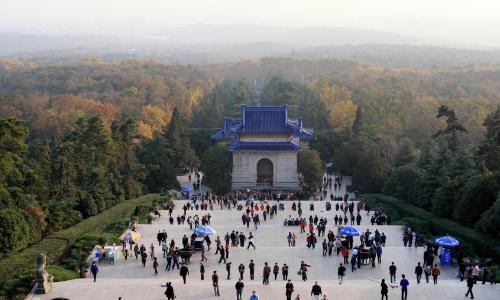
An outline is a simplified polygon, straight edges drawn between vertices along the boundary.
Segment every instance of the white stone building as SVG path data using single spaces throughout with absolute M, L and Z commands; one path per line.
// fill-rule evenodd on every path
M 213 136 L 214 140 L 229 141 L 229 149 L 233 155 L 232 188 L 236 190 L 247 189 L 288 190 L 299 190 L 299 184 L 297 170 L 297 154 L 302 148 L 302 143 L 313 138 L 313 130 L 303 128 L 303 119 L 292 120 L 288 119 L 288 106 L 249 106 L 243 105 L 241 109 L 241 118 L 224 118 L 224 127 L 218 130 Z

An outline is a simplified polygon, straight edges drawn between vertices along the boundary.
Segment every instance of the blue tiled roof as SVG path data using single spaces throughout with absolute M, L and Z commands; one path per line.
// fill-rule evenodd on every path
M 295 120 L 288 119 L 288 106 L 250 106 L 242 105 L 242 118 L 224 118 L 224 127 L 220 129 L 212 135 L 212 139 L 230 141 L 230 150 L 265 150 L 288 151 L 300 151 L 298 140 L 311 140 L 314 138 L 313 130 L 304 128 L 302 118 Z M 240 134 L 263 134 L 287 134 L 292 140 L 297 140 L 296 142 L 239 142 Z
M 287 112 L 287 106 L 242 106 L 243 121 L 242 119 L 243 124 L 240 132 L 245 133 L 289 133 L 293 132 L 293 128 L 290 127 L 288 123 Z
M 266 150 L 275 151 L 299 151 L 301 150 L 300 146 L 290 142 L 235 142 L 230 145 L 229 148 L 230 151 L 239 150 L 258 150 L 262 151 Z

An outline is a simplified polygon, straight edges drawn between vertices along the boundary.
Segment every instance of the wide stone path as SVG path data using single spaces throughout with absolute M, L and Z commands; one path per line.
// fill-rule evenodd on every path
M 298 214 L 291 211 L 291 202 L 285 202 L 286 210 L 273 218 L 264 222 L 261 215 L 262 226 L 257 230 L 243 226 L 241 219 L 242 211 L 232 210 L 222 210 L 216 206 L 213 211 L 188 211 L 187 215 L 202 215 L 210 212 L 212 219 L 211 225 L 222 239 L 225 233 L 233 230 L 254 233 L 256 249 L 230 248 L 228 261 L 232 262 L 232 280 L 226 280 L 225 265 L 217 263 L 219 258 L 212 250 L 207 256 L 205 280 L 200 280 L 199 268 L 200 254 L 194 254 L 188 267 L 190 272 L 186 285 L 182 284 L 178 270 L 168 272 L 164 270 L 166 262 L 162 257 L 159 246 L 156 251 L 160 264 L 158 277 L 153 275 L 152 261 L 148 260 L 145 268 L 135 259 L 121 260 L 115 265 L 101 264 L 96 284 L 90 279 L 80 279 L 57 283 L 48 295 L 39 296 L 32 299 L 51 299 L 57 297 L 64 297 L 70 299 L 127 299 L 165 299 L 163 285 L 168 281 L 172 282 L 177 299 L 236 299 L 234 285 L 238 277 L 237 266 L 242 262 L 246 268 L 244 279 L 245 287 L 243 299 L 248 299 L 252 290 L 256 290 L 260 299 L 285 299 L 285 282 L 278 277 L 277 282 L 272 278 L 269 286 L 263 286 L 261 276 L 264 262 L 268 262 L 272 267 L 276 261 L 280 266 L 285 262 L 290 266 L 289 277 L 295 285 L 295 294 L 300 294 L 302 299 L 310 299 L 310 289 L 316 280 L 321 286 L 328 299 L 380 299 L 380 285 L 377 281 L 383 278 L 389 280 L 388 267 L 393 260 L 398 268 L 397 276 L 403 273 L 407 274 L 410 281 L 409 299 L 465 299 L 466 284 L 455 279 L 456 270 L 443 267 L 438 285 L 424 283 L 417 285 L 413 271 L 417 262 L 422 260 L 423 248 L 404 248 L 401 239 L 402 230 L 400 226 L 368 226 L 369 216 L 362 212 L 363 220 L 360 229 L 373 231 L 377 229 L 387 235 L 387 244 L 383 249 L 382 262 L 372 269 L 371 266 L 362 266 L 361 270 L 353 272 L 348 268 L 344 284 L 339 285 L 337 281 L 337 268 L 343 257 L 334 255 L 323 257 L 320 243 L 315 249 L 308 249 L 305 245 L 305 234 L 300 234 L 300 227 L 287 227 L 282 225 L 284 219 L 290 215 L 295 218 Z M 143 236 L 142 242 L 149 250 L 149 245 L 154 242 L 157 247 L 156 232 L 165 229 L 168 234 L 168 240 L 175 239 L 177 244 L 181 243 L 182 236 L 192 234 L 187 225 L 168 224 L 166 211 L 162 211 L 162 217 L 152 224 L 139 225 L 138 230 Z M 315 211 L 309 211 L 309 201 L 303 201 L 303 216 L 315 215 L 328 218 L 327 231 L 332 230 L 336 233 L 333 218 L 336 213 L 335 209 L 329 212 L 325 211 L 325 202 L 315 202 Z M 500 287 L 478 284 L 474 289 L 476 299 L 499 299 Z M 308 282 L 302 282 L 297 273 L 301 259 L 311 265 Z M 219 273 L 221 297 L 214 297 L 210 278 L 214 269 Z M 290 230 L 300 236 L 295 248 L 288 248 L 286 236 Z M 249 280 L 248 265 L 251 258 L 256 262 L 256 280 Z M 176 201 L 175 217 L 182 212 L 183 201 Z M 389 290 L 389 298 L 400 297 L 399 288 Z M 359 243 L 359 239 L 355 237 L 355 244 Z

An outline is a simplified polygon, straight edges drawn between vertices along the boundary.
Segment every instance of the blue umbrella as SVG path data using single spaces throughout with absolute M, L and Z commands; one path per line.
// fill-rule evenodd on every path
M 435 240 L 435 244 L 442 247 L 456 247 L 460 245 L 459 241 L 452 237 L 448 236 L 442 236 L 444 237 L 440 237 Z
M 216 231 L 212 228 L 209 226 L 200 226 L 193 229 L 194 233 L 195 233 L 199 236 L 203 236 L 214 235 L 216 234 Z
M 348 236 L 358 236 L 362 234 L 362 233 L 357 227 L 353 226 L 345 226 L 338 230 L 339 234 L 340 234 Z
M 191 192 L 191 188 L 189 186 L 185 186 L 182 188 L 182 192 L 188 193 Z

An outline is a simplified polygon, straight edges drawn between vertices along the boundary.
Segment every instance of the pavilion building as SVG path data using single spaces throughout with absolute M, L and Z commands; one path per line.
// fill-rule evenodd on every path
M 288 118 L 288 106 L 252 106 L 242 105 L 240 118 L 224 118 L 224 127 L 219 129 L 211 138 L 220 141 L 227 141 L 229 149 L 233 155 L 232 189 L 236 190 L 247 189 L 296 190 L 300 189 L 297 170 L 297 155 L 307 141 L 313 139 L 313 131 L 303 127 L 303 118 L 292 120 Z

